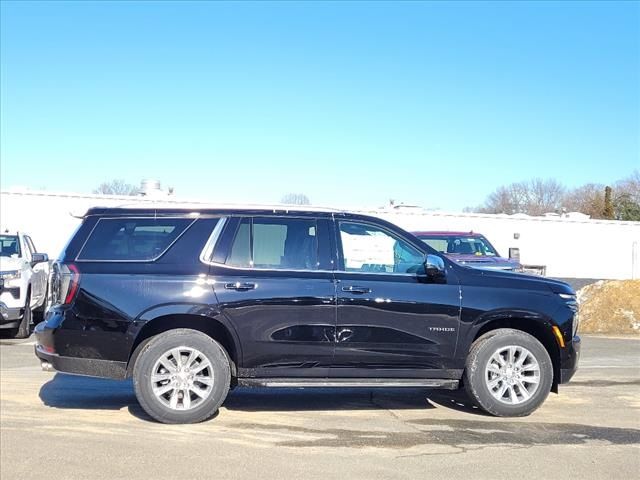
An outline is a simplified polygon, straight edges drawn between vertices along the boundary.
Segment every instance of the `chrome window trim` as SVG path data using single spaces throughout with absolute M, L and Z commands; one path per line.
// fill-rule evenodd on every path
M 390 276 L 388 275 L 410 277 L 417 277 L 417 274 L 407 273 L 360 272 L 358 271 L 333 270 L 319 269 L 314 270 L 304 269 L 272 269 L 249 267 L 236 267 L 217 262 L 201 260 L 204 263 L 208 265 L 222 268 L 247 272 L 257 271 L 260 272 L 280 272 L 303 273 L 339 273 L 344 274 L 367 275 Z
M 313 270 L 303 269 L 269 269 L 265 268 L 245 267 L 237 267 L 231 266 L 217 262 L 208 261 L 210 262 L 203 262 L 209 265 L 228 269 L 241 271 L 248 272 L 258 271 L 259 272 L 280 272 L 303 273 L 335 273 L 335 270 L 325 270 L 317 269 Z
M 251 267 L 239 267 L 228 265 L 224 263 L 216 262 L 209 260 L 222 233 L 224 227 L 229 217 L 222 217 L 220 221 L 217 223 L 212 232 L 200 255 L 200 261 L 205 264 L 211 266 L 238 271 L 247 272 L 257 271 L 258 272 L 279 272 L 302 273 L 329 273 L 333 274 L 337 273 L 363 275 L 391 275 L 401 277 L 417 277 L 417 274 L 407 273 L 371 272 L 352 271 L 332 269 L 333 270 L 321 269 L 279 269 Z M 277 215 L 270 218 L 277 218 Z M 377 226 L 375 224 L 370 225 Z
M 81 259 L 79 258 L 83 251 L 89 239 L 90 239 L 99 223 L 103 220 L 143 219 L 189 219 L 189 216 L 183 215 L 179 215 L 175 216 L 164 216 L 160 217 L 154 216 L 127 216 L 105 217 L 100 217 L 86 238 L 83 244 L 75 258 L 74 261 L 79 263 L 84 262 L 89 263 L 93 262 L 108 263 L 153 263 L 159 259 L 184 235 L 199 218 L 200 217 L 195 217 L 185 228 L 160 254 L 153 258 L 149 259 L 124 259 L 120 260 L 106 259 Z
M 203 249 L 200 254 L 199 258 L 202 263 L 209 265 L 215 263 L 210 260 L 213 254 L 215 247 L 226 224 L 229 217 L 219 217 L 218 221 L 214 227 Z
M 341 273 L 361 275 L 361 274 L 366 275 L 380 275 L 385 276 L 414 277 L 418 277 L 418 274 L 406 273 L 381 272 L 367 272 L 355 271 L 339 270 L 335 270 L 335 272 Z

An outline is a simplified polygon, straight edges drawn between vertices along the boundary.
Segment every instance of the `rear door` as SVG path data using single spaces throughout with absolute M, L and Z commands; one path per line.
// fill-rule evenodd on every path
M 418 243 L 414 243 L 392 227 L 366 220 L 338 219 L 336 225 L 338 250 L 337 291 L 338 297 L 335 358 L 331 371 L 331 377 L 394 378 L 456 378 L 458 372 L 451 372 L 459 325 L 460 292 L 457 280 L 450 274 L 445 283 L 430 283 L 421 272 L 426 251 Z
M 214 288 L 221 310 L 237 331 L 242 349 L 242 358 L 238 375 L 245 377 L 327 377 L 334 350 L 336 300 L 329 246 L 330 234 L 330 222 L 327 218 L 310 216 L 259 216 L 230 217 L 213 253 L 210 274 L 215 281 Z

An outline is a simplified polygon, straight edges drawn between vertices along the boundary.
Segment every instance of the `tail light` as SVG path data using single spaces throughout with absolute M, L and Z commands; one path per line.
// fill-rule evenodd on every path
M 55 263 L 53 267 L 51 286 L 52 304 L 63 305 L 70 304 L 77 294 L 79 287 L 81 275 L 76 265 L 70 264 Z

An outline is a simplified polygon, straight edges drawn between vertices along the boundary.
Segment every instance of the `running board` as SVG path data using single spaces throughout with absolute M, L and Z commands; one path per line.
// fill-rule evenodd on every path
M 361 387 L 368 388 L 383 387 L 387 388 L 408 387 L 414 387 L 443 389 L 454 390 L 459 387 L 459 381 L 451 379 L 362 379 L 340 378 L 331 379 L 323 378 L 238 378 L 238 385 L 248 387 L 278 387 L 295 388 L 318 387 Z

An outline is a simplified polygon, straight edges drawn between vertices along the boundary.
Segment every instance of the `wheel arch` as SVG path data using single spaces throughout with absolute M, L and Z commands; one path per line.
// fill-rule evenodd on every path
M 132 375 L 134 366 L 139 354 L 148 341 L 155 336 L 171 330 L 182 328 L 190 329 L 201 332 L 215 340 L 222 346 L 228 358 L 231 369 L 232 378 L 236 378 L 238 362 L 241 355 L 240 345 L 231 328 L 215 318 L 208 316 L 186 313 L 170 313 L 147 320 L 138 331 L 131 347 L 127 364 L 127 378 Z
M 508 328 L 525 332 L 537 339 L 546 349 L 552 362 L 553 368 L 553 373 L 552 392 L 557 393 L 560 379 L 560 348 L 554 335 L 552 329 L 553 324 L 550 320 L 538 315 L 534 316 L 500 316 L 489 319 L 485 322 L 476 330 L 470 343 L 470 345 L 483 335 L 492 331 L 504 328 Z

